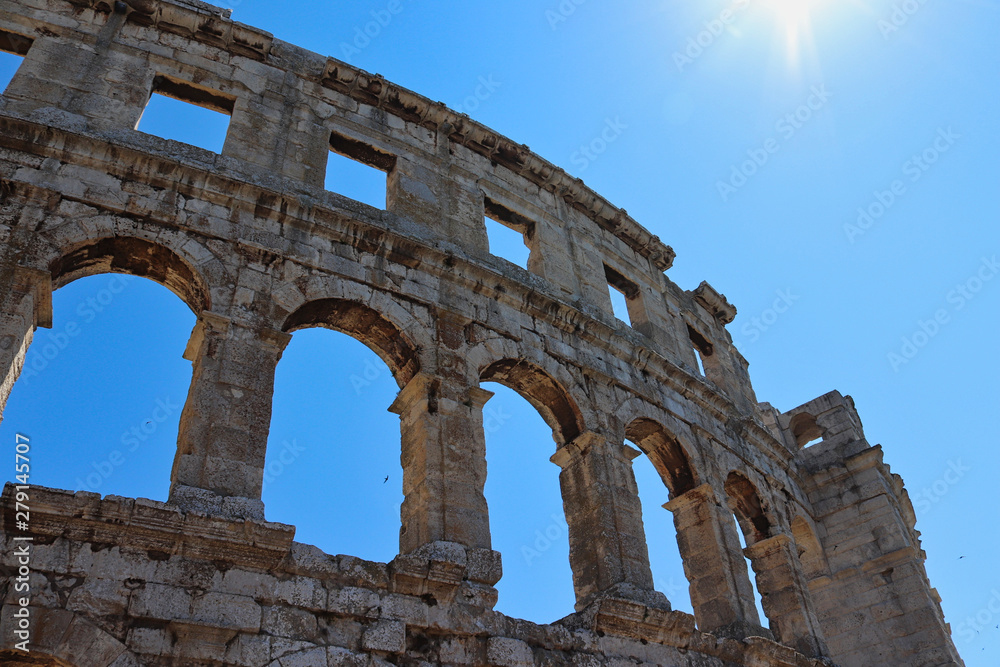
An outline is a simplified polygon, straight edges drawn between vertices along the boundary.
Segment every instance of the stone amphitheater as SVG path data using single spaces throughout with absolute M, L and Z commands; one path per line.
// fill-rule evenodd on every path
M 0 409 L 5 404 L 37 327 L 52 326 L 51 292 L 83 276 L 117 271 L 153 279 L 179 295 L 198 318 L 184 357 L 194 365 L 166 502 L 7 484 L 3 493 L 0 663 L 5 665 L 298 667 L 372 665 L 869 667 L 962 665 L 925 568 L 914 513 L 901 480 L 867 441 L 851 398 L 834 391 L 784 413 L 756 399 L 744 361 L 726 329 L 737 310 L 708 283 L 686 292 L 665 277 L 675 253 L 626 214 L 558 167 L 468 117 L 343 62 L 311 53 L 231 20 L 227 11 L 192 0 L 0 0 L 0 49 L 24 58 L 0 102 Z M 388 364 L 401 390 L 391 410 L 400 416 L 404 495 L 398 556 L 386 564 L 333 554 L 293 541 L 294 527 L 266 521 L 261 492 L 275 367 L 292 332 L 309 327 L 331 328 L 362 340 Z M 528 399 L 551 428 L 567 523 L 576 604 L 560 622 L 542 626 L 495 612 L 502 555 L 491 548 L 483 423 L 484 381 L 500 382 Z M 695 614 L 679 613 L 653 585 L 632 460 L 647 455 L 666 486 Z M 134 130 L 153 92 L 226 113 L 231 119 L 221 155 Z M 387 205 L 381 211 L 323 188 L 330 151 L 387 172 Z M 527 271 L 489 253 L 486 217 L 521 233 L 531 251 Z M 612 316 L 609 284 L 626 295 L 631 327 Z M 17 522 L 21 499 L 31 508 L 29 530 Z M 750 577 L 755 576 L 766 618 L 758 617 Z

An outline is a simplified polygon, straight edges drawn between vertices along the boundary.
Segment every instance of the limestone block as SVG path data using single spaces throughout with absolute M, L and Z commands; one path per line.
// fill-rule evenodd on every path
M 535 664 L 533 652 L 528 644 L 520 640 L 504 637 L 491 637 L 487 643 L 487 656 L 489 664 L 504 667 L 529 667 Z
M 362 647 L 368 650 L 392 653 L 403 653 L 406 648 L 406 626 L 403 622 L 395 621 L 378 621 L 367 629 L 362 636 Z

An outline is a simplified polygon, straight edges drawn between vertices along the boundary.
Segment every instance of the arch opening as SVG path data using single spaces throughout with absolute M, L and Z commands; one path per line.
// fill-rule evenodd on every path
M 108 270 L 107 263 L 61 273 L 65 286 L 53 293 L 53 328 L 36 332 L 0 424 L 0 436 L 13 442 L 17 432 L 30 438 L 37 463 L 31 467 L 33 485 L 167 501 L 173 459 L 175 455 L 181 412 L 192 381 L 192 366 L 182 358 L 196 320 L 188 307 L 157 282 Z M 101 275 L 81 275 L 105 269 Z
M 387 410 L 399 392 L 392 368 L 364 341 L 327 325 L 330 320 L 296 330 L 276 367 L 270 427 L 264 467 L 262 495 L 268 520 L 296 525 L 296 540 L 316 546 L 330 554 L 342 553 L 377 562 L 389 562 L 399 552 L 400 508 L 403 502 L 403 475 L 400 454 L 400 418 Z M 360 327 L 369 319 L 351 320 Z M 345 328 L 354 325 L 340 320 Z M 389 358 L 400 359 L 396 351 Z
M 663 508 L 663 486 L 667 488 L 669 500 L 696 488 L 697 483 L 687 455 L 678 441 L 658 423 L 650 419 L 640 418 L 628 423 L 625 432 L 626 439 L 636 445 L 645 455 L 637 457 L 633 462 L 633 469 L 639 494 L 650 565 L 656 590 L 667 596 L 674 609 L 694 614 L 690 591 L 673 514 Z
M 528 399 L 512 388 L 491 380 L 485 387 L 496 394 L 482 408 L 488 470 L 484 492 L 489 507 L 492 545 L 503 557 L 503 577 L 496 585 L 499 595 L 497 610 L 509 616 L 539 623 L 550 623 L 572 613 L 576 599 L 569 559 L 569 533 L 560 486 L 560 469 L 550 462 L 543 443 L 548 439 L 552 425 Z
M 494 382 L 512 389 L 531 404 L 552 430 L 553 438 L 560 447 L 572 441 L 583 432 L 582 416 L 578 407 L 563 387 L 545 371 L 531 363 L 520 360 L 507 360 L 495 361 L 480 373 L 480 381 L 485 382 Z
M 740 544 L 747 567 L 749 582 L 753 592 L 754 600 L 760 619 L 768 619 L 764 606 L 760 580 L 761 573 L 754 567 L 754 562 L 745 553 L 747 548 L 771 536 L 771 525 L 764 512 L 764 507 L 756 488 L 748 478 L 736 472 L 731 472 L 724 483 L 729 505 L 733 512 Z
M 808 413 L 803 412 L 796 415 L 790 420 L 789 427 L 798 447 L 803 448 L 813 445 L 823 440 L 825 436 L 822 428 L 818 425 L 816 417 Z
M 771 532 L 770 522 L 765 515 L 764 508 L 756 489 L 749 479 L 738 473 L 732 471 L 725 482 L 725 490 L 729 498 L 730 505 L 734 512 L 742 532 L 749 546 L 770 536 Z
M 480 373 L 480 383 L 489 383 L 496 394 L 484 407 L 483 418 L 489 472 L 484 492 L 490 509 L 494 547 L 504 555 L 504 575 L 497 586 L 500 596 L 498 609 L 510 615 L 541 623 L 549 623 L 572 612 L 576 599 L 569 553 L 569 531 L 560 480 L 560 471 L 538 445 L 547 429 L 558 446 L 571 442 L 584 432 L 581 412 L 569 394 L 558 381 L 539 367 L 524 360 L 504 359 L 489 364 Z
M 638 446 L 641 451 L 646 454 L 673 498 L 694 489 L 698 485 L 687 455 L 679 441 L 668 433 L 661 425 L 650 419 L 641 418 L 633 421 L 626 427 L 626 438 Z
M 361 342 L 379 356 L 389 368 L 399 387 L 404 387 L 419 371 L 418 349 L 395 324 L 373 309 L 359 302 L 342 299 L 330 298 L 310 302 L 300 307 L 285 320 L 282 330 L 289 333 L 312 327 L 321 327 L 343 333 Z

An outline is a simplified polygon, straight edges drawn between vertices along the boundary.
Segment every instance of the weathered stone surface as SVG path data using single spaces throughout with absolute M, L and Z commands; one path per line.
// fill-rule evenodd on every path
M 25 58 L 0 101 L 0 411 L 20 373 L 36 327 L 52 326 L 52 291 L 82 276 L 112 272 L 143 276 L 167 286 L 195 312 L 198 321 L 185 352 L 194 374 L 182 415 L 168 503 L 31 488 L 31 571 L 22 574 L 14 516 L 16 488 L 5 486 L 0 531 L 0 662 L 5 665 L 215 666 L 529 665 L 755 667 L 962 665 L 927 577 L 913 511 L 901 481 L 867 442 L 851 397 L 832 392 L 785 413 L 757 401 L 743 360 L 725 327 L 736 317 L 733 305 L 707 283 L 685 292 L 666 277 L 674 251 L 577 179 L 507 138 L 383 78 L 282 42 L 198 0 L 0 0 L 0 47 Z M 319 326 L 343 330 L 379 352 L 402 388 L 391 410 L 400 416 L 404 495 L 399 555 L 386 565 L 293 543 L 294 527 L 265 522 L 261 491 L 275 367 L 293 330 Z M 493 612 L 503 560 L 492 548 L 485 485 L 485 381 L 501 382 L 529 399 L 552 430 L 570 541 L 576 605 L 561 622 L 542 627 Z M 695 614 L 679 613 L 654 589 L 632 461 L 647 455 L 665 482 Z M 222 155 L 134 130 L 153 91 L 231 115 Z M 387 172 L 386 208 L 379 210 L 322 188 L 331 149 Z M 485 216 L 521 232 L 531 252 L 526 270 L 489 254 Z M 16 651 L 21 576 L 30 587 L 31 656 Z M 608 286 L 627 295 L 631 328 L 613 317 Z M 757 616 L 749 576 L 755 576 L 768 619 Z

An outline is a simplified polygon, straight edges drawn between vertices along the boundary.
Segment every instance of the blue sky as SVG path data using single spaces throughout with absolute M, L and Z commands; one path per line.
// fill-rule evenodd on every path
M 997 387 L 1000 230 L 996 155 L 1000 154 L 997 29 L 1000 4 L 993 0 L 808 0 L 793 12 L 784 0 L 685 3 L 529 2 L 435 4 L 384 0 L 344 2 L 241 0 L 233 17 L 312 50 L 335 56 L 462 110 L 581 178 L 675 248 L 679 257 L 667 276 L 688 290 L 707 279 L 741 310 L 729 331 L 748 360 L 758 398 L 785 411 L 835 388 L 854 397 L 871 443 L 881 443 L 892 469 L 903 476 L 915 505 L 930 573 L 967 665 L 1000 665 L 1000 590 L 998 508 Z M 0 442 L 12 441 L 15 430 L 32 436 L 37 457 L 36 484 L 83 489 L 95 469 L 112 470 L 96 491 L 165 499 L 179 416 L 191 371 L 181 355 L 195 318 L 172 293 L 141 279 L 114 285 L 109 275 L 71 283 L 55 294 L 55 329 L 39 333 L 29 361 L 47 367 L 16 385 L 0 429 Z M 396 553 L 401 498 L 397 418 L 385 411 L 397 389 L 384 364 L 363 346 L 332 331 L 297 332 L 278 369 L 269 454 L 268 518 L 298 525 L 298 539 L 332 551 L 386 561 Z M 495 547 L 505 555 L 499 610 L 531 620 L 552 621 L 572 610 L 572 589 L 550 431 L 516 393 L 499 390 L 487 406 L 488 494 Z M 662 489 L 644 458 L 636 461 L 655 578 L 679 609 L 690 609 Z M 158 123 L 151 107 L 139 129 L 165 135 L 194 127 L 206 131 L 196 142 L 219 142 L 226 120 Z M 376 203 L 385 185 L 337 168 L 330 187 Z M 71 321 L 80 329 L 50 361 L 39 355 Z M 380 17 L 382 22 L 366 42 L 357 35 Z M 87 298 L 110 300 L 100 313 L 87 307 Z

